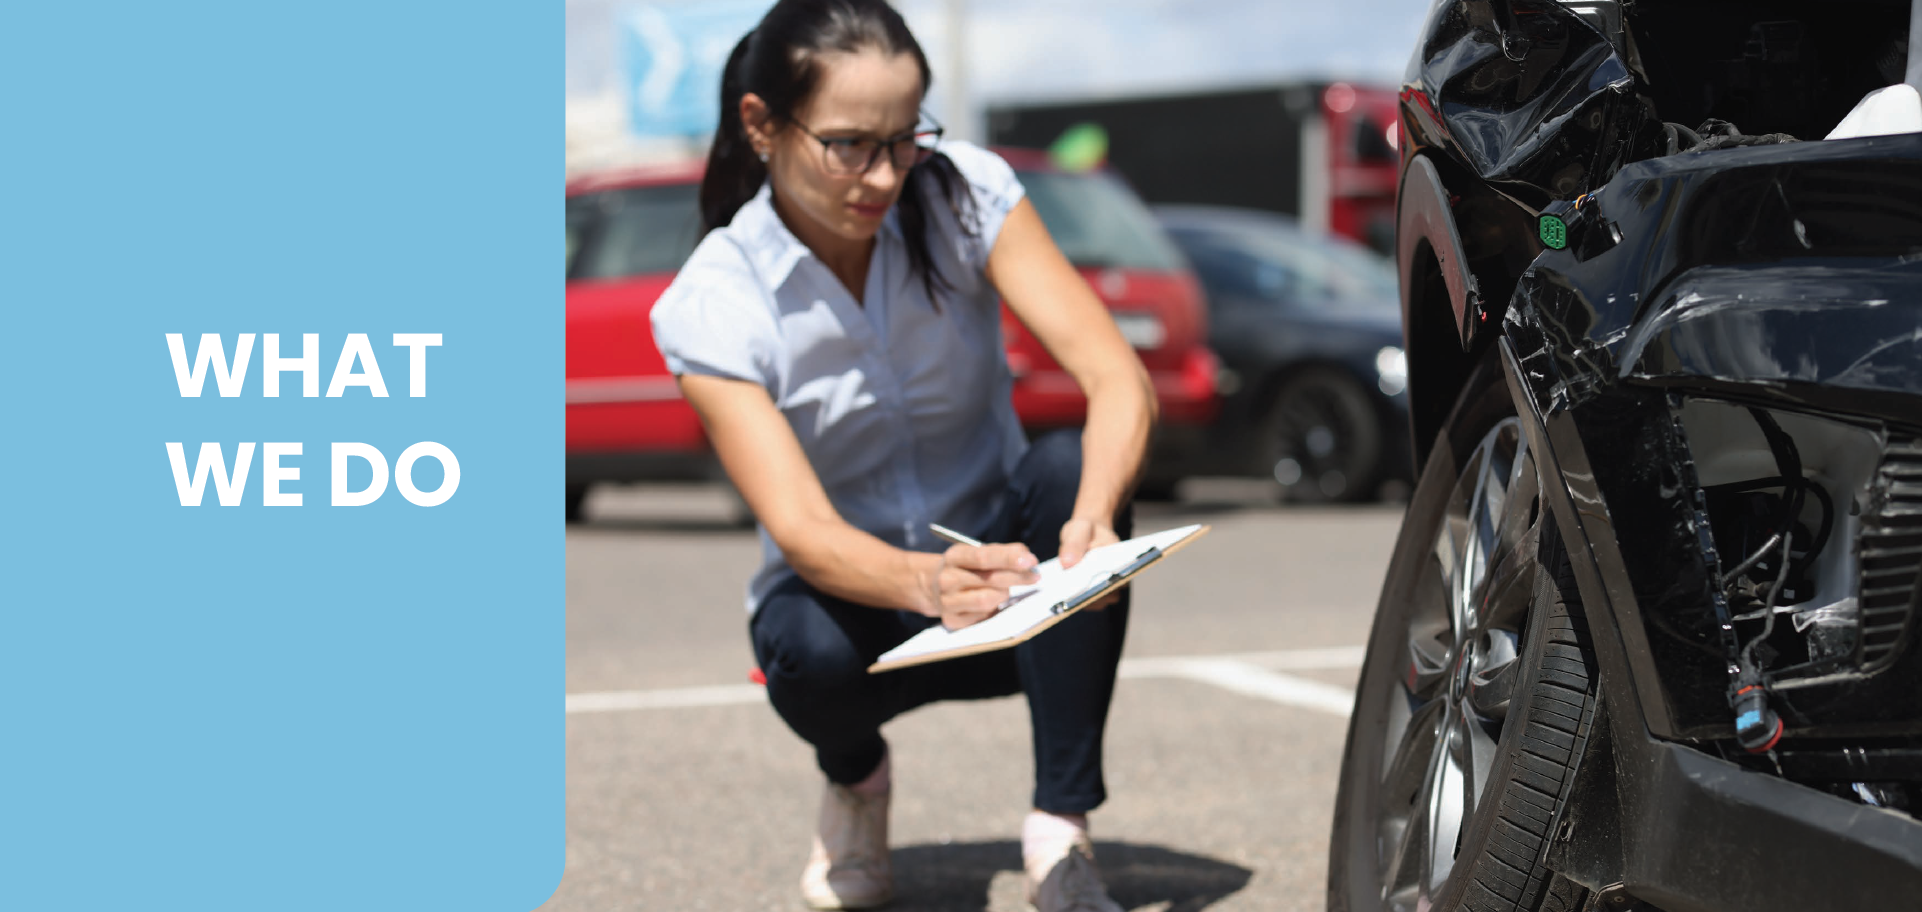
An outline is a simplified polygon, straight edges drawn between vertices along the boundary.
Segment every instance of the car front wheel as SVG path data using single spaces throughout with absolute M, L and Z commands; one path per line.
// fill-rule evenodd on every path
M 1594 719 L 1596 700 L 1584 622 L 1562 547 L 1541 497 L 1541 472 L 1497 374 L 1459 407 L 1415 490 L 1378 607 L 1342 764 L 1330 857 L 1329 910 L 1414 912 L 1468 910 L 1552 910 L 1579 906 L 1580 888 L 1555 876 L 1542 863 Z
M 1368 393 L 1354 379 L 1332 368 L 1312 368 L 1292 378 L 1281 387 L 1260 424 L 1261 463 L 1281 486 L 1284 499 L 1309 503 L 1363 500 L 1373 496 L 1381 461 L 1382 438 L 1379 419 Z

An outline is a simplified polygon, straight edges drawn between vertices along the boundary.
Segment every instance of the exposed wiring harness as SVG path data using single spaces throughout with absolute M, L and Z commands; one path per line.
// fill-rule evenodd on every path
M 1783 722 L 1770 705 L 1768 684 L 1756 653 L 1773 632 L 1776 603 L 1794 565 L 1799 563 L 1804 570 L 1825 544 L 1834 506 L 1827 492 L 1805 478 L 1795 442 L 1764 409 L 1748 408 L 1768 443 L 1779 473 L 1777 478 L 1740 483 L 1736 490 L 1751 490 L 1779 484 L 1784 490 L 1773 533 L 1752 554 L 1723 576 L 1724 592 L 1732 591 L 1751 570 L 1776 549 L 1780 551 L 1775 575 L 1757 611 L 1738 616 L 1734 620 L 1763 620 L 1762 630 L 1742 647 L 1737 658 L 1738 672 L 1729 694 L 1738 743 L 1752 754 L 1771 751 L 1783 735 Z M 1795 529 L 1810 489 L 1815 490 L 1825 513 L 1812 542 L 1799 562 L 1794 557 Z
M 1711 486 L 1705 489 L 1717 493 L 1736 493 L 1780 487 L 1785 490 L 1785 504 L 1793 487 L 1804 493 L 1814 493 L 1821 509 L 1821 518 L 1811 534 L 1811 542 L 1801 556 L 1794 558 L 1793 575 L 1800 576 L 1822 551 L 1827 544 L 1834 515 L 1833 497 L 1822 486 L 1804 478 L 1798 483 L 1791 483 L 1780 475 Z M 1729 584 L 1724 588 L 1733 588 L 1743 575 L 1780 546 L 1784 531 L 1777 531 L 1759 546 L 1742 562 L 1724 573 L 1723 577 Z M 1781 526 L 1783 522 L 1778 518 L 1776 525 Z

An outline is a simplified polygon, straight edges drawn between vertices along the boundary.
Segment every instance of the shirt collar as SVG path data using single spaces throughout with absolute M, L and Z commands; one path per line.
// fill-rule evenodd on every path
M 728 226 L 746 249 L 753 264 L 769 288 L 777 288 L 784 284 L 801 258 L 812 254 L 788 229 L 772 208 L 771 185 L 764 181 L 757 193 L 736 214 Z
M 789 229 L 774 210 L 771 193 L 771 183 L 764 181 L 755 196 L 742 206 L 730 223 L 729 228 L 745 246 L 754 265 L 770 288 L 778 288 L 787 281 L 797 263 L 815 255 Z M 881 225 L 880 234 L 900 243 L 904 240 L 899 223 L 899 205 L 890 208 Z M 912 185 L 903 192 L 914 192 Z

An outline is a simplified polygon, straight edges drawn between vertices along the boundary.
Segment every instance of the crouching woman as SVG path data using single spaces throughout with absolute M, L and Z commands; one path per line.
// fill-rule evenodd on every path
M 731 54 L 722 82 L 721 117 L 699 197 L 708 233 L 652 312 L 657 344 L 760 526 L 764 560 L 749 584 L 750 637 L 775 710 L 814 751 L 827 783 L 802 892 L 815 908 L 866 908 L 892 898 L 886 827 L 893 774 L 882 724 L 930 701 L 1025 694 L 1030 708 L 1036 780 L 1021 839 L 1031 898 L 1042 910 L 1114 910 L 1093 860 L 1086 815 L 1105 800 L 1101 744 L 1129 609 L 1125 593 L 1013 649 L 874 675 L 865 670 L 879 654 L 936 622 L 955 629 L 984 619 L 1042 560 L 1059 555 L 1066 564 L 1129 533 L 1128 493 L 1140 469 L 1155 413 L 1147 375 L 1100 302 L 1055 246 L 1009 166 L 990 151 L 951 141 L 920 110 L 931 79 L 925 56 L 899 15 L 882 0 L 781 0 Z M 1082 387 L 1089 404 L 1085 430 L 1026 440 L 1013 408 L 1000 324 L 1002 301 Z M 935 522 L 990 544 L 949 546 L 928 531 Z

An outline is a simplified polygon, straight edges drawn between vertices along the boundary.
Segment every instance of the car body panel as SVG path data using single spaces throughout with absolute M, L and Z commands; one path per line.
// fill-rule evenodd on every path
M 1849 4 L 1845 15 L 1804 17 L 1806 29 L 1761 23 L 1747 33 L 1715 34 L 1716 15 L 1796 15 L 1792 7 L 1512 0 L 1442 0 L 1434 6 L 1403 90 L 1404 166 L 1401 249 L 1417 459 L 1424 460 L 1459 391 L 1492 363 L 1502 370 L 1546 478 L 1543 492 L 1569 550 L 1591 632 L 1609 739 L 1582 764 L 1549 865 L 1611 901 L 1641 899 L 1668 911 L 1725 909 L 1890 908 L 1922 896 L 1922 820 L 1871 804 L 1877 782 L 1922 782 L 1922 654 L 1911 619 L 1888 664 L 1770 679 L 1769 701 L 1785 722 L 1777 750 L 1753 755 L 1734 745 L 1735 632 L 1722 577 L 1741 555 L 1720 548 L 1688 412 L 1703 403 L 1845 428 L 1880 449 L 1883 478 L 1922 428 L 1922 140 L 1918 135 L 1720 147 L 1658 118 L 1658 108 L 1696 119 L 1726 109 L 1752 112 L 1751 135 L 1835 123 L 1847 105 L 1794 95 L 1770 80 L 1815 58 L 1770 52 L 1781 34 L 1849 48 L 1849 38 L 1888 40 L 1881 23 L 1909 12 L 1895 4 Z M 1851 100 L 1877 85 L 1862 59 L 1831 63 L 1829 93 Z M 1867 520 L 1899 508 L 1884 485 L 1839 504 Z M 1922 585 L 1913 584 L 1909 613 L 1922 612 Z M 1859 537 L 1832 547 L 1867 554 Z
M 687 406 L 653 341 L 646 308 L 633 306 L 636 300 L 655 301 L 671 281 L 671 276 L 649 275 L 627 280 L 604 280 L 570 283 L 566 302 L 569 330 L 566 391 L 568 414 L 566 444 L 568 451 L 659 451 L 702 452 L 708 445 L 696 414 Z
M 1442 184 L 1430 156 L 1420 156 L 1411 160 L 1401 183 L 1397 259 L 1401 290 L 1402 322 L 1407 322 L 1408 290 L 1416 282 L 1410 271 L 1416 259 L 1416 245 L 1425 245 L 1436 260 L 1440 275 L 1447 289 L 1454 316 L 1453 326 L 1460 334 L 1463 346 L 1467 347 L 1472 339 L 1468 321 L 1482 313 L 1481 296 L 1474 276 L 1464 261 L 1462 240 L 1453 218 L 1448 215 L 1448 194 Z
M 1546 210 L 1569 225 L 1570 251 L 1546 254 L 1535 271 L 1541 282 L 1569 288 L 1577 297 L 1567 305 L 1586 311 L 1576 323 L 1558 324 L 1557 340 L 1593 353 L 1588 373 L 1614 373 L 1610 380 L 1678 381 L 1690 377 L 1763 388 L 1757 395 L 1897 420 L 1918 420 L 1909 397 L 1922 393 L 1922 343 L 1914 337 L 1922 316 L 1915 297 L 1922 274 L 1909 252 L 1922 242 L 1922 134 L 1684 153 L 1629 166 L 1606 189 Z M 1582 381 L 1572 377 L 1560 394 L 1579 398 Z
M 1445 150 L 1489 185 L 1525 208 L 1538 209 L 1552 200 L 1569 199 L 1608 180 L 1622 163 L 1641 156 L 1653 140 L 1651 111 L 1633 92 L 1635 81 L 1628 62 L 1592 22 L 1570 6 L 1548 0 L 1508 0 L 1504 2 L 1445 2 L 1437 5 L 1404 93 L 1404 110 L 1418 112 L 1419 134 Z

